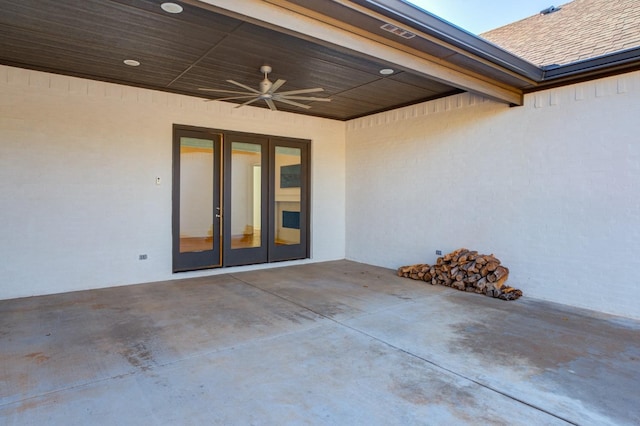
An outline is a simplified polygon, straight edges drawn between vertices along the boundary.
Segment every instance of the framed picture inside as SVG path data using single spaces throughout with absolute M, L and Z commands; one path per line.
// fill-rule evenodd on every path
M 281 166 L 280 171 L 280 188 L 299 188 L 301 184 L 300 180 L 301 164 L 296 164 L 294 165 Z

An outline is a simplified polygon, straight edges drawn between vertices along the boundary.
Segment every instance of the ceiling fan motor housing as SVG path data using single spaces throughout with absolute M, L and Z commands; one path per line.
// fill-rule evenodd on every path
M 268 92 L 271 88 L 273 83 L 266 78 L 260 82 L 260 91 L 264 94 Z
M 271 88 L 272 86 L 272 82 L 268 80 L 267 74 L 268 75 L 272 70 L 271 66 L 265 65 L 264 65 L 260 67 L 260 72 L 264 74 L 264 78 L 265 79 L 260 82 L 260 91 L 264 94 L 268 92 Z

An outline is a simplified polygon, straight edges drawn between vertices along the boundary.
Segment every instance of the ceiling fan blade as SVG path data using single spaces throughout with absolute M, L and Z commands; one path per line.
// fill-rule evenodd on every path
M 311 107 L 311 106 L 288 100 L 285 98 L 279 98 L 277 99 L 280 103 L 281 102 L 292 105 L 298 107 L 306 109 L 310 109 Z
M 270 94 L 272 94 L 286 82 L 286 80 L 280 79 L 278 79 L 271 87 L 268 91 L 267 93 Z
M 219 101 L 234 100 L 239 99 L 252 98 L 256 97 L 255 95 L 251 94 L 250 95 L 236 96 L 220 98 L 211 99 L 207 99 L 205 100 L 206 102 L 215 101 Z
M 275 95 L 275 99 L 278 100 L 286 99 L 291 100 L 297 100 L 312 101 L 329 102 L 332 100 L 329 98 L 306 97 L 298 96 L 290 96 L 284 95 L 286 96 L 279 95 L 281 96 Z
M 239 83 L 233 80 L 225 80 L 230 83 L 238 86 L 248 90 L 253 93 L 260 94 L 262 94 L 259 90 L 255 89 L 241 83 Z
M 281 95 L 294 95 L 298 94 L 311 93 L 324 91 L 324 89 L 319 87 L 317 88 L 304 89 L 288 91 L 278 93 Z
M 197 90 L 203 91 L 216 92 L 220 93 L 239 94 L 249 94 L 246 92 L 236 91 L 220 89 L 204 88 L 200 88 Z
M 235 108 L 240 108 L 240 107 L 248 105 L 260 99 L 259 97 L 255 97 L 255 98 L 248 101 L 242 104 L 236 106 Z
M 265 99 L 265 101 L 269 107 L 272 111 L 277 111 L 277 109 L 275 105 L 271 99 Z

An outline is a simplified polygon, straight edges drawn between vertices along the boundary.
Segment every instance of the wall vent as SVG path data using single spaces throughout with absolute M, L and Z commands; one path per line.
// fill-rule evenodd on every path
M 384 30 L 392 33 L 398 36 L 406 39 L 410 39 L 416 36 L 415 34 L 391 24 L 388 23 L 383 25 L 380 28 Z

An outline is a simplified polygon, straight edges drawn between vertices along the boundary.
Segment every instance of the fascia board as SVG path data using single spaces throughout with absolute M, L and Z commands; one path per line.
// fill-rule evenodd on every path
M 630 68 L 640 66 L 640 47 L 636 47 L 621 51 L 603 55 L 597 57 L 562 65 L 550 65 L 544 67 L 544 75 L 543 82 L 551 82 L 560 79 L 583 75 L 587 73 L 591 73 L 605 71 L 609 71 L 615 68 Z

